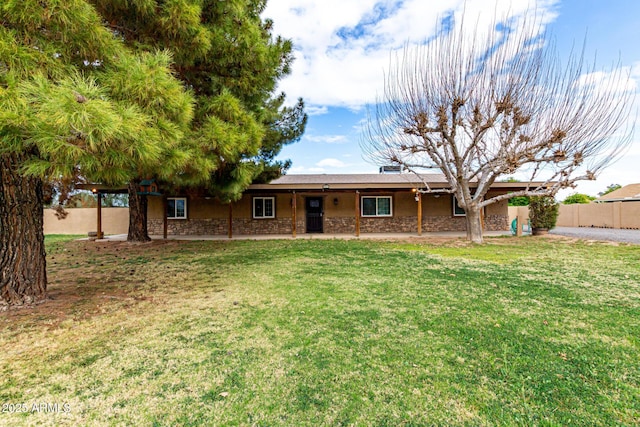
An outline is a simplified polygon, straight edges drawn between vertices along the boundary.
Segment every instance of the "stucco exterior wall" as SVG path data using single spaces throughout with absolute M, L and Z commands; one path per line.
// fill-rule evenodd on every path
M 412 191 L 383 191 L 305 192 L 295 193 L 296 219 L 297 234 L 306 233 L 306 220 L 305 201 L 307 197 L 321 198 L 323 202 L 323 233 L 352 234 L 356 232 L 356 197 L 360 198 L 360 208 L 362 196 L 390 196 L 392 200 L 392 217 L 362 217 L 358 211 L 361 233 L 388 232 L 417 232 L 418 220 L 418 204 Z M 293 193 L 266 193 L 246 193 L 239 201 L 232 203 L 232 233 L 241 235 L 262 234 L 292 234 Z M 228 234 L 229 206 L 221 204 L 213 199 L 195 198 L 187 198 L 187 219 L 168 219 L 168 235 L 223 235 Z M 453 197 L 447 194 L 438 196 L 427 194 L 422 197 L 422 216 L 423 232 L 444 231 L 466 231 L 466 222 L 464 216 L 453 216 Z M 489 231 L 508 230 L 509 222 L 506 200 L 485 208 L 485 229 Z M 275 197 L 275 219 L 252 219 L 253 197 Z M 162 199 L 158 197 L 149 198 L 149 234 L 163 234 L 162 216 Z
M 91 231 L 97 231 L 97 208 L 74 208 L 66 210 L 67 214 L 66 219 L 58 219 L 55 215 L 55 211 L 51 209 L 44 209 L 43 213 L 44 221 L 44 234 L 86 234 Z M 108 235 L 119 234 L 125 234 L 128 232 L 129 208 L 102 208 L 102 229 L 103 233 Z

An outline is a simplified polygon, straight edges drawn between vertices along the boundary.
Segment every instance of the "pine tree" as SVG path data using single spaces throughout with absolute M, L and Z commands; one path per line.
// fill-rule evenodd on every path
M 110 183 L 127 182 L 135 170 L 143 172 L 159 162 L 171 146 L 181 139 L 193 113 L 193 100 L 180 81 L 174 78 L 169 67 L 171 56 L 164 52 L 145 53 L 136 56 L 103 24 L 104 20 L 89 3 L 83 0 L 56 1 L 52 0 L 8 0 L 0 6 L 0 119 L 0 305 L 17 305 L 45 300 L 47 286 L 43 228 L 43 183 L 50 180 L 71 181 L 78 177 Z
M 129 46 L 136 49 L 166 48 L 174 54 L 175 74 L 195 93 L 197 106 L 189 137 L 183 140 L 182 152 L 192 153 L 191 160 L 184 168 L 172 169 L 164 167 L 164 171 L 172 170 L 172 176 L 164 180 L 165 192 L 172 187 L 198 186 L 225 202 L 237 199 L 246 188 L 264 171 L 263 179 L 272 178 L 290 166 L 290 162 L 276 162 L 274 159 L 284 145 L 300 140 L 307 120 L 302 100 L 294 107 L 284 107 L 285 94 L 274 94 L 277 81 L 288 73 L 293 58 L 291 41 L 272 35 L 273 22 L 260 17 L 266 5 L 266 0 L 179 0 L 169 1 L 135 0 L 124 2 L 116 0 L 92 0 L 112 29 Z M 144 240 L 146 220 L 142 205 L 135 204 L 136 196 L 130 192 L 130 210 L 132 217 L 130 224 L 130 238 Z M 133 237 L 131 227 L 139 230 Z

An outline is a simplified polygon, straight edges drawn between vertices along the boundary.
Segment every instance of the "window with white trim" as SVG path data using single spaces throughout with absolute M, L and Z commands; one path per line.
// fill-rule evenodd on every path
M 167 198 L 167 218 L 172 219 L 187 219 L 187 198 Z
M 392 196 L 361 196 L 361 215 L 364 217 L 388 217 L 392 216 Z
M 466 216 L 466 213 L 464 209 L 459 206 L 456 196 L 453 195 L 452 197 L 453 201 L 453 216 Z
M 455 195 L 452 195 L 453 203 L 453 216 L 457 216 L 461 217 L 466 216 L 466 213 L 464 209 L 459 206 L 457 199 Z M 475 191 L 473 191 L 472 193 L 472 197 L 473 195 Z M 484 213 L 484 208 L 482 208 L 482 209 Z
M 253 219 L 262 219 L 275 218 L 275 197 L 253 197 Z

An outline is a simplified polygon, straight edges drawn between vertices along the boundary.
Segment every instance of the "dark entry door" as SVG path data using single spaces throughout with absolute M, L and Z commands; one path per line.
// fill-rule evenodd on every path
M 306 212 L 306 223 L 307 233 L 323 233 L 323 199 L 319 197 L 308 197 L 305 202 Z

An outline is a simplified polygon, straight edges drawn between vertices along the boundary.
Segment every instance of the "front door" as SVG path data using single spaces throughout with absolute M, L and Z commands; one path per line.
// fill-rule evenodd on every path
M 306 212 L 306 233 L 323 233 L 323 199 L 320 197 L 308 197 L 305 202 Z

